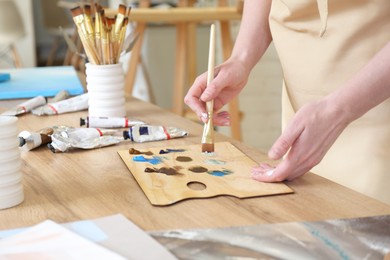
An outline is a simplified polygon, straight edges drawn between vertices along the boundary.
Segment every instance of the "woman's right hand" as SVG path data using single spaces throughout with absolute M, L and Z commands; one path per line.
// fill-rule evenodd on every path
M 230 59 L 215 68 L 215 77 L 207 87 L 207 71 L 199 76 L 198 76 L 184 98 L 184 102 L 192 109 L 203 122 L 207 122 L 206 102 L 214 99 L 214 125 L 222 126 L 231 124 L 230 123 L 229 113 L 226 111 L 218 112 L 222 107 L 239 94 L 247 82 L 250 71 L 241 60 L 236 60 Z

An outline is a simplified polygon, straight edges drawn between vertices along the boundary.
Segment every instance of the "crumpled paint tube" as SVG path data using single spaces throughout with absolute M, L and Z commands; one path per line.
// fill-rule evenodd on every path
M 130 119 L 122 117 L 87 117 L 84 119 L 85 118 L 80 118 L 80 126 L 86 125 L 86 127 L 115 128 L 124 128 L 135 125 L 140 124 L 145 124 L 145 122 L 135 119 Z
M 81 149 L 92 149 L 112 145 L 113 145 L 125 140 L 122 136 L 116 135 L 120 133 L 118 130 L 107 129 L 107 130 L 95 128 L 76 128 L 61 126 L 55 127 L 54 132 L 51 137 L 52 141 L 48 146 L 52 152 L 66 152 L 72 149 L 78 148 Z
M 18 136 L 19 140 L 19 146 L 29 151 L 30 150 L 34 149 L 40 146 L 51 142 L 51 136 L 54 132 L 53 128 L 48 127 L 43 129 L 42 129 L 38 132 L 34 132 L 24 131 L 20 132 Z
M 10 116 L 15 116 L 26 113 L 37 107 L 41 106 L 47 103 L 47 99 L 45 97 L 41 96 L 37 96 L 22 103 L 16 106 L 16 107 L 2 113 L 1 115 Z
M 68 99 L 52 103 L 47 104 L 42 110 L 40 109 L 32 112 L 35 114 L 38 115 L 53 115 L 79 111 L 84 110 L 88 108 L 88 93 L 85 93 Z
M 168 139 L 183 137 L 188 135 L 188 132 L 178 128 L 174 127 L 169 127 L 154 125 L 136 125 L 130 127 L 128 131 L 123 131 L 123 136 L 125 140 L 129 139 L 134 142 L 139 142 L 139 143 L 152 141 L 165 140 L 170 140 Z
M 31 111 L 33 114 L 41 116 L 47 114 L 44 112 L 51 108 L 47 107 L 52 103 L 55 103 L 60 101 L 68 99 L 70 96 L 69 92 L 66 90 L 61 90 L 56 94 L 50 102 L 51 103 L 48 103 L 39 107 L 35 108 Z

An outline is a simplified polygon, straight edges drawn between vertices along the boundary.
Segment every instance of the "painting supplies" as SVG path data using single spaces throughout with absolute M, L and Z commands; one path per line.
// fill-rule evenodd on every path
M 79 6 L 71 9 L 72 16 L 84 49 L 90 63 L 97 65 L 110 64 L 114 64 L 119 63 L 119 59 L 122 52 L 123 45 L 128 23 L 128 17 L 131 9 L 122 4 L 119 5 L 118 12 L 115 17 L 106 17 L 104 10 L 99 4 L 94 4 L 95 8 L 94 17 L 92 17 L 91 5 L 85 3 L 83 7 Z
M 37 96 L 22 103 L 16 106 L 16 107 L 2 113 L 1 115 L 12 116 L 14 116 L 26 113 L 37 107 L 38 107 L 47 103 L 47 99 L 45 97 L 41 96 Z
M 68 91 L 66 90 L 60 90 L 56 95 L 50 102 L 51 103 L 53 103 L 64 100 L 70 97 L 70 95 Z M 41 106 L 33 109 L 31 112 L 36 115 L 41 115 L 45 114 L 44 112 L 47 108 L 49 105 L 49 103 L 46 104 Z
M 32 150 L 36 148 L 51 142 L 51 136 L 54 132 L 53 128 L 48 127 L 43 129 L 42 129 L 38 132 L 34 132 L 24 131 L 20 132 L 18 136 L 19 140 L 19 147 L 21 147 L 26 150 Z
M 202 138 L 202 151 L 207 153 L 214 152 L 214 140 L 213 117 L 213 108 L 214 104 L 213 100 L 206 103 L 208 118 L 207 124 L 205 122 Z M 213 24 L 211 25 L 210 34 L 209 52 L 208 63 L 207 85 L 208 87 L 214 77 L 214 71 L 215 49 L 215 25 Z
M 33 114 L 41 116 L 42 115 L 53 115 L 66 113 L 80 111 L 88 109 L 88 93 L 87 93 L 80 95 L 53 103 L 49 103 L 45 106 L 41 108 L 32 111 Z
M 168 127 L 156 125 L 135 125 L 130 127 L 128 131 L 123 131 L 123 136 L 125 140 L 130 139 L 131 141 L 140 143 L 144 142 L 164 140 L 170 140 L 168 139 L 183 137 L 188 135 L 188 132 L 178 128 L 174 127 Z
M 48 145 L 48 146 L 52 152 L 66 152 L 73 149 L 77 148 L 82 149 L 92 149 L 116 144 L 125 140 L 120 134 L 120 131 L 107 129 L 107 130 L 96 128 L 77 128 L 62 126 L 57 126 L 52 128 L 54 128 L 54 132 L 51 137 L 52 141 Z
M 93 117 L 80 118 L 80 126 L 83 126 L 96 128 L 127 128 L 127 127 L 139 124 L 145 124 L 145 122 L 135 119 L 130 119 L 123 117 L 97 117 L 91 116 Z
M 250 175 L 250 171 L 257 163 L 232 144 L 228 142 L 217 142 L 214 144 L 217 152 L 211 153 L 200 153 L 201 144 L 174 146 L 175 142 L 165 142 L 168 146 L 143 146 L 141 153 L 131 152 L 128 149 L 117 151 L 121 158 L 128 168 L 130 172 L 135 178 L 152 205 L 170 205 L 182 200 L 193 198 L 211 198 L 216 196 L 225 195 L 233 196 L 239 198 L 247 198 L 259 196 L 267 196 L 271 195 L 292 193 L 293 191 L 284 183 L 266 183 L 253 180 Z M 167 150 L 178 151 L 168 153 L 160 154 L 161 149 Z

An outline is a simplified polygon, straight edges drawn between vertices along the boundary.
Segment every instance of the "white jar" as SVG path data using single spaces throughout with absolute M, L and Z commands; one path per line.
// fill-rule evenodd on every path
M 24 196 L 22 180 L 21 161 L 21 157 L 18 142 L 17 121 L 17 117 L 11 116 L 0 116 L 0 165 L 1 165 L 0 172 L 0 209 L 6 209 L 17 205 L 24 201 Z
M 104 116 L 109 117 L 125 117 L 126 115 L 125 101 L 124 84 L 124 75 L 122 65 L 122 63 L 105 65 L 96 65 L 88 63 L 86 66 L 86 79 L 88 95 L 89 99 L 88 103 L 89 107 L 88 112 L 89 116 L 102 117 Z

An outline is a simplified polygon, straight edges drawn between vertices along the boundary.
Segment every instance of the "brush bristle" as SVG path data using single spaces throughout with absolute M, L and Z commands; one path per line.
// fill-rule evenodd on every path
M 127 14 L 126 13 L 126 9 L 127 9 L 125 5 L 121 4 L 120 4 L 118 8 L 118 12 L 123 15 Z
M 79 6 L 72 8 L 71 11 L 73 17 L 75 17 L 79 15 L 83 14 L 83 11 L 81 7 Z
M 84 6 L 84 11 L 86 15 L 90 16 L 91 14 L 91 6 L 87 4 L 85 5 Z
M 210 153 L 214 152 L 214 145 L 213 143 L 209 144 L 211 143 L 203 143 L 202 146 L 202 152 L 205 153 Z

